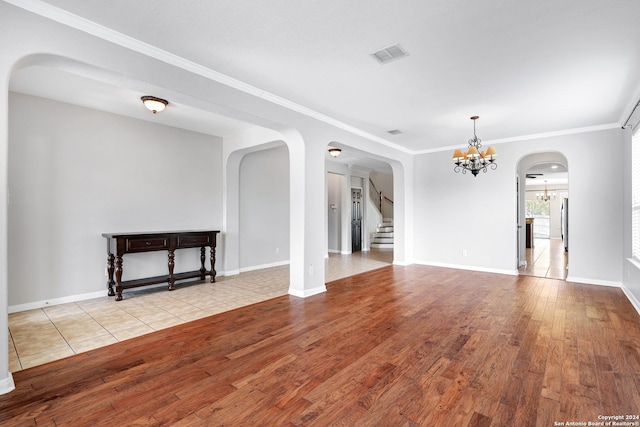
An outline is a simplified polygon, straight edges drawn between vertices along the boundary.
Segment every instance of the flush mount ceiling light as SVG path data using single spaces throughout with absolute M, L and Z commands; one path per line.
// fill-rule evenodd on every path
M 340 148 L 336 148 L 332 147 L 328 149 L 329 154 L 333 157 L 337 157 L 341 154 L 341 150 Z
M 497 164 L 494 162 L 497 155 L 495 148 L 490 146 L 486 151 L 480 151 L 482 146 L 481 141 L 476 135 L 475 123 L 479 116 L 473 116 L 469 119 L 473 120 L 474 126 L 474 137 L 468 141 L 469 147 L 467 151 L 463 153 L 461 150 L 455 150 L 453 157 L 454 165 L 455 163 L 454 171 L 466 174 L 467 170 L 471 172 L 473 176 L 477 176 L 480 171 L 487 172 L 487 168 L 489 167 L 493 170 L 497 169 Z
M 163 111 L 168 104 L 168 101 L 163 99 L 151 96 L 142 96 L 141 99 L 146 108 L 153 112 L 155 114 L 158 112 Z

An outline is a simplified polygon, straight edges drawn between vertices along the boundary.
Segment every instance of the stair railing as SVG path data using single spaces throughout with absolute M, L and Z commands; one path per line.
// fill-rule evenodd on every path
M 393 204 L 394 202 L 380 191 L 379 192 L 373 181 L 369 177 L 370 189 L 370 198 L 376 201 L 376 206 L 379 210 L 382 214 L 382 205 L 383 201 Z
M 370 196 L 371 200 L 375 201 L 375 204 L 381 214 L 382 210 L 382 193 L 378 191 L 378 190 L 373 181 L 369 177 L 369 181 L 370 185 L 369 187 L 370 191 Z

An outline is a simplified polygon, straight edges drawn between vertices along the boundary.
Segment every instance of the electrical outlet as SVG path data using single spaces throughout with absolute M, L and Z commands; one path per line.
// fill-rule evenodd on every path
M 462 250 L 462 254 L 465 258 L 468 254 L 466 249 L 465 249 Z
M 279 254 L 279 248 L 275 248 L 275 254 Z
M 313 265 L 310 265 L 309 270 L 309 275 L 312 276 L 313 276 L 314 272 L 314 268 Z

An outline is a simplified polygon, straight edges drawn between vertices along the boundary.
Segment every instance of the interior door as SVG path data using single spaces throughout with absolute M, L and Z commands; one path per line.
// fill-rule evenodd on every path
M 362 247 L 362 190 L 358 188 L 352 188 L 352 217 L 351 221 L 352 231 L 352 252 L 361 251 Z

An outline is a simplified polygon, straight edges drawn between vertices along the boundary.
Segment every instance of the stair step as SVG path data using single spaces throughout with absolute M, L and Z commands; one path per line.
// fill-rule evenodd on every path
M 394 233 L 392 232 L 376 232 L 375 234 L 374 232 L 374 237 L 385 237 L 387 238 L 392 237 L 390 238 L 394 237 Z
M 389 238 L 381 237 L 375 237 L 373 241 L 373 243 L 389 243 L 393 244 L 394 240 L 393 237 Z
M 371 243 L 371 245 L 369 245 L 373 248 L 386 249 L 393 249 L 394 246 L 393 243 Z
M 392 232 L 394 231 L 394 227 L 392 226 L 380 226 L 375 230 L 378 232 Z

